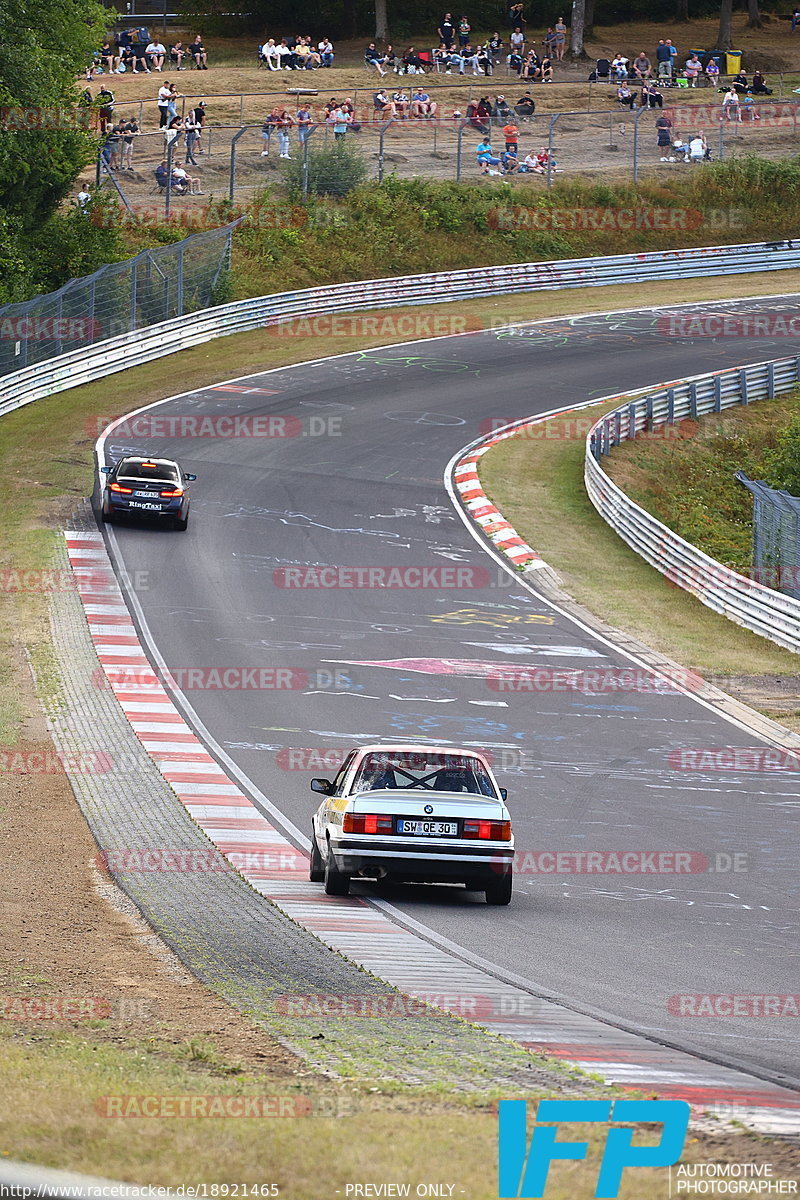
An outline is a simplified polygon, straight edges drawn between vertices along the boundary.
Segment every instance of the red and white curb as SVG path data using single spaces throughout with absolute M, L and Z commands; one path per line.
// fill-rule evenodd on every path
M 488 440 L 459 459 L 453 471 L 453 480 L 463 505 L 485 535 L 515 566 L 533 570 L 548 567 L 541 557 L 530 547 L 486 496 L 479 479 L 478 464 L 482 456 L 497 443 L 515 435 L 522 426 L 515 426 L 514 430 L 490 436 Z
M 437 943 L 437 935 L 404 927 L 385 915 L 390 905 L 358 896 L 331 898 L 308 880 L 308 857 L 271 824 L 208 752 L 181 715 L 146 658 L 99 532 L 66 532 L 68 554 L 102 671 L 140 742 L 194 820 L 249 884 L 321 941 L 406 994 L 463 1017 L 488 1030 L 601 1075 L 610 1084 L 690 1102 L 697 1114 L 714 1110 L 723 1118 L 733 1117 L 762 1132 L 795 1133 L 800 1125 L 800 1094 L 727 1067 L 715 1065 L 537 997 L 480 966 Z

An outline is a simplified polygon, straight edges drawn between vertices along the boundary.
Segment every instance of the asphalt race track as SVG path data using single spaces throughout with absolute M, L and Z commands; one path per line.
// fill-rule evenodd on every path
M 493 751 L 499 783 L 508 787 L 519 851 L 697 851 L 714 867 L 736 862 L 745 869 L 683 874 L 517 874 L 512 906 L 497 910 L 461 888 L 409 889 L 356 885 L 504 971 L 524 976 L 533 989 L 657 1038 L 800 1087 L 800 1041 L 791 1018 L 675 1016 L 676 994 L 800 993 L 796 902 L 798 773 L 680 770 L 669 764 L 669 752 L 691 747 L 755 746 L 757 739 L 684 694 L 545 692 L 500 694 L 487 676 L 504 664 L 579 669 L 629 666 L 629 659 L 497 568 L 455 514 L 442 481 L 446 464 L 458 450 L 501 422 L 670 379 L 793 353 L 788 339 L 677 339 L 659 334 L 656 313 L 648 312 L 589 317 L 400 346 L 280 370 L 191 393 L 148 411 L 148 419 L 191 416 L 287 417 L 290 436 L 175 437 L 167 427 L 110 435 L 105 448 L 109 462 L 126 450 L 177 458 L 198 476 L 187 534 L 132 527 L 109 530 L 111 553 L 129 576 L 146 571 L 136 595 L 150 636 L 206 730 L 252 782 L 305 835 L 316 800 L 308 785 L 314 771 L 292 749 L 338 750 L 380 739 L 480 746 Z M 484 568 L 471 588 L 287 588 L 282 568 L 334 566 Z M 282 690 L 192 687 L 187 668 L 292 668 L 302 686 Z M 697 305 L 701 310 L 796 312 L 796 298 Z

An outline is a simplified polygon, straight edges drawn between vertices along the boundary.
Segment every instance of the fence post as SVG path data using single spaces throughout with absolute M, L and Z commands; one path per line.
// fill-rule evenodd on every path
M 210 157 L 212 153 L 212 140 L 213 128 L 209 126 L 208 131 L 208 140 L 206 153 L 207 157 Z
M 636 114 L 634 121 L 633 156 L 633 181 L 635 184 L 638 180 L 638 163 L 639 141 L 639 122 L 642 115 L 649 110 L 641 107 Z
M 243 110 L 244 94 L 240 94 L 240 126 L 244 126 L 243 114 Z
M 182 316 L 184 313 L 184 246 L 182 242 L 177 246 L 177 275 L 176 316 Z
M 553 116 L 550 121 L 548 137 L 548 157 L 547 180 L 547 188 L 550 189 L 552 185 L 552 171 L 553 149 L 553 142 L 555 126 L 561 114 L 556 112 Z
M 721 120 L 719 130 L 719 135 L 718 156 L 720 161 L 722 161 L 724 157 L 724 125 Z
M 167 150 L 167 182 L 165 192 L 165 218 L 169 220 L 171 205 L 172 183 L 172 170 L 173 154 L 176 138 L 169 143 Z
M 306 134 L 302 143 L 303 152 L 302 167 L 302 194 L 303 204 L 307 203 L 309 186 L 309 166 L 308 162 L 309 150 L 309 141 L 311 134 L 318 128 L 316 123 L 306 127 Z
M 95 304 L 96 300 L 96 279 L 93 274 L 89 288 L 89 297 L 88 314 L 90 337 L 92 343 L 95 341 L 94 330 Z
M 100 189 L 101 175 L 101 167 L 102 149 L 98 151 L 96 163 L 95 184 L 96 189 Z
M 460 182 L 461 178 L 462 164 L 462 141 L 464 132 L 467 122 L 462 122 L 459 127 L 457 139 L 456 177 L 456 181 Z
M 129 315 L 129 327 L 131 332 L 136 331 L 136 314 L 137 292 L 137 259 L 134 258 L 131 264 L 130 314 Z
M 389 126 L 393 123 L 394 118 L 390 118 L 390 120 L 382 124 L 379 137 L 378 172 L 378 182 L 381 183 L 383 179 L 384 163 L 384 138 Z
M 229 201 L 234 201 L 235 185 L 236 145 L 239 139 L 247 130 L 248 126 L 243 126 L 234 136 L 231 141 L 230 162 L 229 189 Z

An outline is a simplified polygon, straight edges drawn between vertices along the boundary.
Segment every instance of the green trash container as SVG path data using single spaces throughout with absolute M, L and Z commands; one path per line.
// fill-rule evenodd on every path
M 740 73 L 742 66 L 742 51 L 726 51 L 726 74 L 733 75 Z

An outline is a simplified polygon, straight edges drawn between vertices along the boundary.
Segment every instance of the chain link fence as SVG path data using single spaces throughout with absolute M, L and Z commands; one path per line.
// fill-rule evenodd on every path
M 193 235 L 173 245 L 143 252 L 132 259 L 103 267 L 90 276 L 70 281 L 59 290 L 25 302 L 0 306 L 0 376 L 115 336 L 209 307 L 214 301 L 214 292 L 230 262 L 232 233 L 238 221 L 223 227 Z
M 753 517 L 752 563 L 751 575 L 757 582 L 800 600 L 800 499 L 786 492 L 774 489 L 760 481 L 750 480 L 744 472 L 738 471 L 735 478 L 752 493 L 754 502 Z

